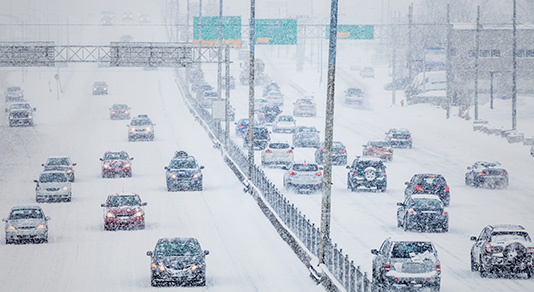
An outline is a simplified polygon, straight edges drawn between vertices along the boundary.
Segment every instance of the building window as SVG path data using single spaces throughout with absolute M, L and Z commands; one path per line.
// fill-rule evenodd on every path
M 500 50 L 491 50 L 491 57 L 500 57 Z
M 516 57 L 525 57 L 525 50 L 518 50 L 516 53 Z
M 534 50 L 526 50 L 526 57 L 529 58 L 534 58 Z
M 479 57 L 484 58 L 490 57 L 490 50 L 480 50 L 479 53 Z

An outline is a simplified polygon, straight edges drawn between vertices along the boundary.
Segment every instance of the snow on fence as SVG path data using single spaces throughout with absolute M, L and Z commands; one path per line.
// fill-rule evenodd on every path
M 179 69 L 175 73 L 177 85 L 181 88 L 190 111 L 201 124 L 215 143 L 214 144 L 222 147 L 221 151 L 224 151 L 231 161 L 229 164 L 240 180 L 246 184 L 250 183 L 257 191 L 256 198 L 261 209 L 263 203 L 281 223 L 270 221 L 274 224 L 280 224 L 277 229 L 281 235 L 290 245 L 304 263 L 312 270 L 319 270 L 321 274 L 317 280 L 323 282 L 327 289 L 333 291 L 364 292 L 381 291 L 381 287 L 374 285 L 368 277 L 366 272 L 362 272 L 360 266 L 356 266 L 336 243 L 332 243 L 331 238 L 327 239 L 325 249 L 325 263 L 326 271 L 316 266 L 319 254 L 320 228 L 313 223 L 286 198 L 267 177 L 262 169 L 254 164 L 250 178 L 247 177 L 248 171 L 248 161 L 247 156 L 239 146 L 230 139 L 225 140 L 225 132 L 217 121 L 212 119 L 211 115 L 189 92 L 188 83 Z M 283 237 L 294 236 L 294 240 Z M 269 210 L 263 210 L 267 217 Z M 306 249 L 301 253 L 302 246 Z M 227 141 L 225 145 L 222 141 Z

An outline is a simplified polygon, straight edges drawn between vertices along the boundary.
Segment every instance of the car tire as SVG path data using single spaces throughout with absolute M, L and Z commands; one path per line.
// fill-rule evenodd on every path
M 170 192 L 176 191 L 176 189 L 172 187 L 168 184 L 167 185 L 167 191 Z
M 151 278 L 151 285 L 152 287 L 156 287 L 160 286 L 158 282 L 153 278 Z
M 478 271 L 478 266 L 476 262 L 475 262 L 473 257 L 471 254 L 471 259 L 470 263 L 471 271 L 473 272 Z
M 448 224 L 442 227 L 442 232 L 446 233 L 444 232 L 448 232 L 449 229 L 449 225 Z
M 202 191 L 203 190 L 203 186 L 201 182 L 200 185 L 195 189 L 198 191 Z
M 403 223 L 403 229 L 404 231 L 408 231 L 409 230 L 408 225 L 408 223 L 406 219 L 405 219 Z
M 468 176 L 466 174 L 465 179 L 465 183 L 468 187 L 469 186 L 471 185 L 471 181 L 470 183 Z
M 132 172 L 131 172 L 126 175 L 126 176 L 131 178 L 132 176 Z
M 6 236 L 5 240 L 6 246 L 7 244 L 11 244 L 15 241 L 12 241 L 7 238 L 7 236 Z
M 479 265 L 478 264 L 478 269 L 480 273 L 480 277 L 483 278 L 489 277 L 488 276 L 488 272 L 485 268 L 482 261 L 482 258 L 480 258 Z
M 386 192 L 387 186 L 385 185 L 381 186 L 377 189 L 381 192 Z

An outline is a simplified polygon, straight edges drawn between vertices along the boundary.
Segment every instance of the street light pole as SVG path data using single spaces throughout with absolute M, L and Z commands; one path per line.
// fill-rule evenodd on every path
M 512 130 L 517 130 L 517 115 L 516 117 L 517 111 L 517 62 L 516 58 L 517 50 L 517 42 L 516 19 L 516 0 L 513 0 L 513 37 L 512 60 L 513 65 L 512 80 Z
M 326 243 L 330 236 L 331 201 L 332 161 L 332 155 L 334 111 L 335 76 L 336 54 L 337 28 L 338 0 L 331 0 L 331 15 L 330 26 L 329 47 L 328 70 L 328 78 L 327 91 L 326 108 L 325 131 L 324 156 L 324 171 L 322 191 L 321 222 L 319 256 L 319 264 L 325 264 L 325 249 Z
M 252 178 L 252 171 L 254 163 L 254 150 L 253 146 L 254 142 L 254 98 L 255 94 L 254 90 L 255 60 L 255 0 L 250 0 L 250 14 L 249 37 L 250 54 L 249 65 L 249 112 L 248 119 L 249 117 L 248 134 L 248 176 L 250 181 Z

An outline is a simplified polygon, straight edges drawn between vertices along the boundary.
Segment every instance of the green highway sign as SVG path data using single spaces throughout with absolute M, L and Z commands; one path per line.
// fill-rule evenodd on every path
M 337 30 L 337 39 L 374 39 L 374 25 L 338 25 Z M 330 33 L 330 27 L 326 25 L 326 37 L 328 40 Z
M 256 44 L 261 45 L 293 45 L 297 44 L 297 19 L 255 19 L 255 30 Z
M 241 16 L 223 16 L 222 21 L 222 41 L 223 45 L 228 44 L 232 47 L 241 48 Z M 218 15 L 213 17 L 202 17 L 201 27 L 202 25 L 202 46 L 209 46 L 213 47 L 218 46 L 219 30 L 219 19 Z M 194 17 L 193 24 L 193 29 L 194 45 L 198 45 L 199 35 L 199 17 Z

